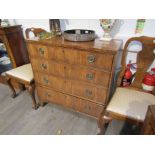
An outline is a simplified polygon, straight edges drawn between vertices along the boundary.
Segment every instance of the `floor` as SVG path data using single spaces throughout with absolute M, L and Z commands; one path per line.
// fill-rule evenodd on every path
M 14 99 L 10 97 L 11 93 L 10 89 L 6 85 L 0 84 L 0 134 L 3 135 L 54 135 L 58 134 L 69 135 L 96 135 L 99 131 L 96 120 L 81 114 L 73 112 L 62 107 L 57 105 L 52 104 L 48 104 L 44 107 L 41 107 L 37 110 L 33 110 L 31 107 L 31 99 L 27 92 L 26 91 L 22 92 L 20 92 L 18 96 Z M 121 131 L 123 131 L 124 126 L 124 122 L 113 121 L 109 126 L 107 129 L 106 134 L 110 135 L 117 134 L 121 134 Z

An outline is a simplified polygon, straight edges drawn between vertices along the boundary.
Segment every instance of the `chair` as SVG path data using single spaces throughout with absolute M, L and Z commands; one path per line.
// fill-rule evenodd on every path
M 30 38 L 30 34 L 29 36 L 30 32 L 32 32 L 36 38 L 39 34 L 44 33 L 48 32 L 47 31 L 41 28 L 35 28 L 31 27 L 33 28 L 27 28 L 25 31 L 26 38 L 29 39 Z
M 11 82 L 11 80 L 13 80 L 19 83 L 22 88 L 25 86 L 25 87 L 28 91 L 31 97 L 33 102 L 32 106 L 35 110 L 36 108 L 37 110 L 38 106 L 35 99 L 35 94 L 34 89 L 35 91 L 35 86 L 33 74 L 31 64 L 25 64 L 27 65 L 23 65 L 19 67 L 15 68 L 5 72 L 6 79 L 7 83 L 11 89 L 13 93 L 12 96 L 14 99 L 17 95 L 16 92 Z
M 155 105 L 155 91 L 151 94 L 146 92 L 142 90 L 142 80 L 145 74 L 152 63 L 155 57 L 155 53 L 152 52 L 155 48 L 155 38 L 147 37 L 143 36 L 141 37 L 135 37 L 128 40 L 125 45 L 123 52 L 122 59 L 122 63 L 121 61 L 122 67 L 120 73 L 117 80 L 117 86 L 113 95 L 107 106 L 103 111 L 99 119 L 98 123 L 100 130 L 100 134 L 104 134 L 107 126 L 112 119 L 116 119 L 129 122 L 138 125 L 143 125 L 148 106 L 151 105 Z M 129 44 L 134 41 L 138 41 L 142 43 L 142 49 L 141 51 L 137 53 L 137 69 L 134 80 L 129 87 L 121 87 L 121 83 L 126 67 L 126 59 L 128 52 L 128 48 Z
M 32 99 L 32 108 L 36 109 L 40 106 L 36 103 L 35 96 L 35 84 L 32 68 L 31 64 L 29 63 L 30 64 L 26 64 L 16 68 L 10 70 L 5 72 L 6 80 L 13 93 L 12 96 L 14 99 L 17 95 L 16 92 L 11 82 L 12 80 L 17 81 L 20 85 L 22 89 L 25 87 L 29 93 Z M 39 33 L 46 32 L 46 31 L 40 28 L 29 28 L 25 31 L 27 39 L 29 39 L 29 32 L 31 32 L 32 31 L 36 37 Z

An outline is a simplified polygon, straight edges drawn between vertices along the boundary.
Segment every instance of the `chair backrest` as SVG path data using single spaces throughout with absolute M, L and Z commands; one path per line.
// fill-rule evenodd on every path
M 130 38 L 126 43 L 123 52 L 121 66 L 122 64 L 122 68 L 120 74 L 118 78 L 117 85 L 120 86 L 122 78 L 124 74 L 126 67 L 126 60 L 128 52 L 128 48 L 129 44 L 133 41 L 137 41 L 141 42 L 142 46 L 142 50 L 141 51 L 137 53 L 137 70 L 135 75 L 135 79 L 134 80 L 130 86 L 130 87 L 141 88 L 143 87 L 141 86 L 143 78 L 145 74 L 146 73 L 150 66 L 153 62 L 155 58 L 155 52 L 154 54 L 155 44 L 155 39 L 154 37 L 150 37 L 142 36 L 140 37 L 136 37 Z
M 33 28 L 27 28 L 25 31 L 26 37 L 28 40 L 30 36 L 29 35 L 30 32 L 33 32 L 35 37 L 37 37 L 37 35 L 41 34 L 39 33 L 44 33 L 45 32 L 46 34 L 47 31 L 41 28 L 35 28 L 31 27 Z

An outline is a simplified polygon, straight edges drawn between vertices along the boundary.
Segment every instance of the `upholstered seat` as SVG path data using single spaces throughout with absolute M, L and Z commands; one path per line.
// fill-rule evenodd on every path
M 135 37 L 128 39 L 126 43 L 125 44 L 122 55 L 121 68 L 119 75 L 117 79 L 117 86 L 115 91 L 107 106 L 103 111 L 99 119 L 100 134 L 104 134 L 106 128 L 110 121 L 114 120 L 115 119 L 131 123 L 141 127 L 144 123 L 145 118 L 148 106 L 151 105 L 155 105 L 155 90 L 152 91 L 152 94 L 145 92 L 146 91 L 142 89 L 142 82 L 144 77 L 149 69 L 153 67 L 150 65 L 152 65 L 155 58 L 154 50 L 155 48 L 155 41 L 154 43 L 155 37 L 149 37 L 143 36 L 139 37 Z M 128 48 L 133 42 L 138 41 L 142 48 L 141 48 L 139 52 L 136 51 L 136 59 L 132 62 L 135 63 L 136 61 L 136 71 L 134 75 L 133 73 L 133 78 L 131 81 L 133 81 L 129 84 L 130 85 L 126 87 L 122 87 L 123 81 L 126 82 L 125 77 L 127 66 L 128 60 L 127 62 L 128 54 L 129 53 L 135 53 L 135 51 L 129 51 Z
M 5 71 L 6 81 L 9 84 L 7 85 L 11 88 L 13 95 L 12 93 L 12 97 L 15 98 L 17 95 L 13 85 L 11 81 L 13 80 L 17 82 L 21 87 L 22 89 L 25 88 L 27 89 L 32 99 L 33 103 L 33 108 L 36 109 L 38 108 L 38 106 L 35 99 L 35 94 L 34 90 L 35 88 L 35 84 L 33 74 L 32 68 L 31 64 L 26 64 L 8 71 L 6 73 Z
M 130 89 L 118 87 L 111 100 L 109 104 L 108 105 L 106 110 L 109 111 L 120 114 L 121 115 L 126 116 L 131 118 L 136 119 L 140 121 L 144 121 L 148 106 L 149 105 L 155 105 L 155 96 L 151 94 Z
M 27 82 L 31 83 L 33 80 L 34 79 L 33 74 L 32 68 L 31 64 L 27 64 L 22 66 L 21 66 L 13 69 L 6 72 L 6 75 L 12 76 L 16 78 L 21 79 Z

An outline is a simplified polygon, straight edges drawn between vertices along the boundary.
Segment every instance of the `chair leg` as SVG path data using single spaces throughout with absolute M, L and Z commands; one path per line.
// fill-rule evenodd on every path
M 24 91 L 25 89 L 25 85 L 21 83 L 19 83 L 19 87 L 20 91 Z
M 32 108 L 36 109 L 35 110 L 40 106 L 36 103 L 35 94 L 35 85 L 33 84 L 29 85 L 27 85 L 25 86 L 30 95 L 32 99 Z
M 12 92 L 12 98 L 15 98 L 17 95 L 15 90 L 11 82 L 11 79 L 10 78 L 6 78 L 6 81 L 8 85 Z
M 112 119 L 110 116 L 109 118 L 107 114 L 106 116 L 106 112 L 103 112 L 100 117 L 98 121 L 98 126 L 100 130 L 99 135 L 104 135 L 107 127 L 108 127 L 109 123 L 113 120 Z

